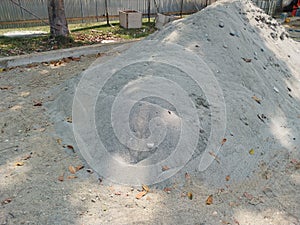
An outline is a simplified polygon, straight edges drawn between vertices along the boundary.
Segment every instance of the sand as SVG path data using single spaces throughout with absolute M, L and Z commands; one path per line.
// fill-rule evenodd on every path
M 232 174 L 236 180 L 243 180 L 252 173 L 253 168 L 257 168 L 260 161 L 267 160 L 278 150 L 297 154 L 297 150 L 299 123 L 299 98 L 300 94 L 299 67 L 300 60 L 299 44 L 292 41 L 279 23 L 251 4 L 236 2 L 229 5 L 225 2 L 221 1 L 197 14 L 191 16 L 184 20 L 176 21 L 113 59 L 104 63 L 98 62 L 83 74 L 75 94 L 73 109 L 74 130 L 77 143 L 84 158 L 102 176 L 115 182 L 129 185 L 152 184 L 164 181 L 183 169 L 200 172 L 201 176 L 209 177 L 208 183 L 218 185 L 226 174 Z M 167 171 L 160 170 L 165 165 L 171 169 Z M 224 163 L 217 163 L 216 156 L 220 159 Z M 222 147 L 222 141 L 225 137 L 227 141 Z M 248 154 L 252 148 L 256 154 Z
M 83 72 L 93 60 L 83 58 L 81 62 L 68 64 L 58 68 L 45 68 L 41 66 L 23 71 L 27 76 L 17 76 L 14 85 L 24 85 L 31 95 L 25 100 L 13 91 L 5 93 L 5 104 L 20 106 L 2 110 L 2 132 L 1 146 L 5 147 L 7 143 L 20 145 L 22 150 L 4 150 L 6 158 L 1 158 L 1 208 L 0 220 L 2 224 L 225 224 L 299 224 L 299 194 L 300 176 L 299 172 L 300 60 L 300 45 L 289 38 L 283 27 L 248 1 L 219 1 L 198 13 L 171 23 L 159 31 L 129 48 L 121 47 L 96 60 Z M 70 178 L 69 164 L 75 166 L 82 164 L 85 168 L 75 173 L 78 178 Z M 15 162 L 32 151 L 32 158 L 23 166 L 15 167 Z M 135 198 L 142 189 L 142 184 L 149 184 L 150 192 L 140 199 Z M 4 84 L 10 83 L 10 75 L 22 73 L 17 68 L 4 75 Z M 18 132 L 13 124 L 3 124 L 10 120 L 25 127 L 24 131 Z M 43 99 L 43 108 L 32 107 L 32 100 Z M 38 73 L 47 74 L 47 80 L 37 77 Z M 208 195 L 212 197 L 211 205 L 207 204 Z M 57 180 L 64 174 L 64 181 Z M 31 120 L 23 120 L 24 114 Z M 35 129 L 25 131 L 28 126 Z

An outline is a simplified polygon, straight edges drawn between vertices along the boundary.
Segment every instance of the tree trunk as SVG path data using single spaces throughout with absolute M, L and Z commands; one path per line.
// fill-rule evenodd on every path
M 62 0 L 48 0 L 48 11 L 50 27 L 50 33 L 52 37 L 62 36 L 66 37 L 69 35 L 69 31 L 67 22 L 64 9 L 64 1 Z

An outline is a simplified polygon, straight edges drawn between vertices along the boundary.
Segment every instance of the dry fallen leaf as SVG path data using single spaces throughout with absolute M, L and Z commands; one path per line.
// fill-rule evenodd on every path
M 246 192 L 244 192 L 244 196 L 249 200 L 252 200 L 254 198 L 253 195 L 250 194 Z
M 76 172 L 76 170 L 71 164 L 68 169 L 69 169 L 70 173 L 75 174 Z
M 166 166 L 162 166 L 162 171 L 165 171 L 171 169 L 169 167 L 165 165 Z
M 206 201 L 206 204 L 209 205 L 213 204 L 213 195 L 209 195 Z
M 79 57 L 72 57 L 72 60 L 75 61 L 80 61 L 81 58 Z
M 143 184 L 142 187 L 144 191 L 149 192 L 150 190 L 150 189 L 147 185 Z
M 74 153 L 74 147 L 71 145 L 69 145 L 65 146 L 69 149 L 71 149 Z
M 68 58 L 63 58 L 62 61 L 68 63 L 72 60 L 72 57 L 66 57 Z
M 71 176 L 66 177 L 69 179 L 74 179 L 78 177 L 73 175 Z
M 16 106 L 13 106 L 9 109 L 16 111 L 22 109 L 22 106 L 18 105 L 14 105 Z
M 172 192 L 171 191 L 171 188 L 167 187 L 166 186 L 163 190 L 168 193 Z
M 0 86 L 0 90 L 10 90 L 14 88 L 13 86 L 7 86 L 9 85 L 5 86 Z
M 1 202 L 2 206 L 4 204 L 7 204 L 11 202 L 13 200 L 11 198 L 7 198 Z
M 139 192 L 136 196 L 136 199 L 140 199 L 147 194 L 147 191 L 143 191 Z
M 253 101 L 254 100 L 259 104 L 261 104 L 261 99 L 260 99 L 254 95 L 255 96 L 252 96 Z
M 58 66 L 62 64 L 64 62 L 61 60 L 57 61 L 51 61 L 50 64 L 52 64 L 54 66 Z
M 23 166 L 24 164 L 24 162 L 16 162 L 15 165 L 18 166 Z
M 64 174 L 63 174 L 59 176 L 58 179 L 59 181 L 63 182 L 64 180 Z
M 185 174 L 185 178 L 186 180 L 190 180 L 191 177 L 190 177 L 189 173 L 186 172 Z
M 222 143 L 221 141 L 221 145 L 224 145 L 227 140 L 226 138 L 223 138 Z
M 230 176 L 228 174 L 225 179 L 227 180 L 225 181 L 229 181 L 230 180 Z
M 290 162 L 294 164 L 297 164 L 298 162 L 298 160 L 296 159 L 291 159 L 291 161 Z
M 42 106 L 43 105 L 41 101 L 34 100 L 33 102 L 33 106 Z
M 249 152 L 250 155 L 254 155 L 255 151 L 254 149 L 250 149 Z
M 243 60 L 248 63 L 252 61 L 251 59 L 242 57 Z
M 57 139 L 56 140 L 59 145 L 63 144 L 62 143 L 62 140 L 59 138 Z
M 26 64 L 26 68 L 32 68 L 38 66 L 37 64 L 32 63 L 27 65 Z
M 76 171 L 78 171 L 84 168 L 84 166 L 83 165 L 79 165 L 75 167 Z
M 187 195 L 190 200 L 194 199 L 193 198 L 193 196 L 192 192 L 188 192 Z
M 21 92 L 20 95 L 21 97 L 25 97 L 24 98 L 29 96 L 30 94 L 30 92 Z

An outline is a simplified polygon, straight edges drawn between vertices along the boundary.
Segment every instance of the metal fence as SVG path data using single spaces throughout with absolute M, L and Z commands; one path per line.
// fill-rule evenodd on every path
M 22 26 L 27 23 L 31 23 L 41 22 L 41 20 L 48 20 L 47 0 L 0 0 L 0 28 Z M 74 21 L 78 20 L 84 22 L 88 20 L 95 20 L 97 21 L 103 18 L 106 13 L 105 8 L 105 0 L 64 0 L 66 17 L 70 21 Z M 208 4 L 209 0 L 150 0 L 150 13 L 157 13 L 157 7 L 161 13 L 172 13 L 177 12 L 190 13 L 199 10 Z M 119 10 L 129 9 L 141 11 L 144 15 L 148 13 L 148 0 L 107 0 L 108 12 L 110 16 L 118 16 Z M 15 4 L 21 5 L 19 7 Z

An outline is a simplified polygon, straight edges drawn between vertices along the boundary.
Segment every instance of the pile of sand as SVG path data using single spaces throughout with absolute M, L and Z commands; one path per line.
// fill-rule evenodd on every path
M 82 75 L 76 93 L 72 87 L 75 80 L 63 85 L 70 86 L 52 106 L 51 116 L 57 122 L 59 135 L 69 143 L 73 141 L 70 127 L 63 126 L 60 119 L 71 114 L 71 99 L 76 95 L 73 107 L 73 126 L 78 147 L 85 160 L 101 175 L 116 182 L 129 184 L 154 183 L 163 181 L 177 173 L 178 178 L 187 171 L 201 177 L 206 183 L 218 185 L 225 181 L 224 177 L 229 174 L 237 181 L 243 180 L 259 167 L 260 162 L 270 163 L 275 160 L 286 160 L 289 155 L 299 156 L 300 104 L 300 45 L 289 38 L 283 27 L 249 1 L 220 1 L 187 18 L 174 22 L 117 56 L 104 61 L 100 58 Z M 277 165 L 273 163 L 270 167 Z

